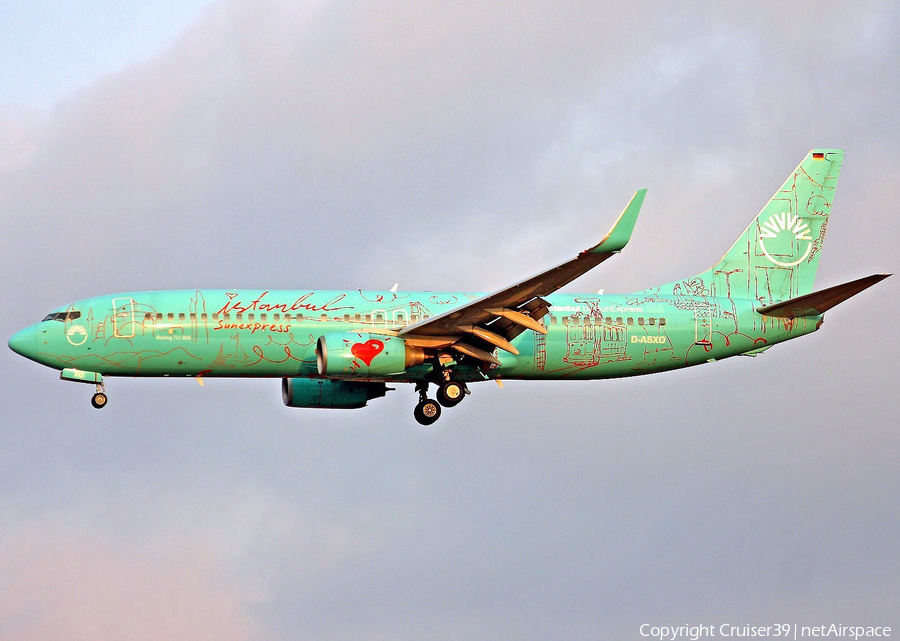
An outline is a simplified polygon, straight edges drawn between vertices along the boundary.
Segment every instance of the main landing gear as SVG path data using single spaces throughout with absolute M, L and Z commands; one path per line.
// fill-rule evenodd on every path
M 414 416 L 418 423 L 427 426 L 432 424 L 437 421 L 441 414 L 441 407 L 437 402 L 431 399 L 426 398 L 421 400 L 414 409 Z
M 437 421 L 441 414 L 441 407 L 437 402 L 427 397 L 428 385 L 428 381 L 420 381 L 416 383 L 416 390 L 419 395 L 419 401 L 414 410 L 414 417 L 418 423 L 427 426 L 432 424 Z
M 96 409 L 102 409 L 107 405 L 108 399 L 107 395 L 106 395 L 102 384 L 97 384 L 95 394 L 92 396 L 91 401 L 92 406 Z
M 466 389 L 463 383 L 451 380 L 448 380 L 439 386 L 436 396 L 439 403 L 445 407 L 454 407 L 462 401 L 466 393 Z
M 441 414 L 441 406 L 449 408 L 455 406 L 460 403 L 468 392 L 464 383 L 448 379 L 443 382 L 438 388 L 436 401 L 428 398 L 427 393 L 429 385 L 427 381 L 419 381 L 416 385 L 416 390 L 419 394 L 419 401 L 414 410 L 414 416 L 417 422 L 423 425 L 430 425 L 437 421 Z

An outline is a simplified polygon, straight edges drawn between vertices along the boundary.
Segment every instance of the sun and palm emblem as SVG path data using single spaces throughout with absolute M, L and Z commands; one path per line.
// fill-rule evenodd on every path
M 81 325 L 73 325 L 67 329 L 65 333 L 67 340 L 73 345 L 77 346 L 82 344 L 87 340 L 88 334 L 87 330 Z
M 760 225 L 759 232 L 759 244 L 764 254 L 772 263 L 784 267 L 792 267 L 797 265 L 807 258 L 812 248 L 812 240 L 810 226 L 798 216 L 785 212 L 770 215 L 768 220 Z M 782 262 L 773 257 L 766 248 L 764 239 L 775 239 L 780 237 L 784 238 L 783 234 L 787 234 L 791 249 L 787 254 L 794 254 L 793 247 L 793 239 L 799 242 L 806 241 L 806 248 L 801 257 L 793 262 Z M 785 240 L 780 240 L 778 244 L 785 248 Z

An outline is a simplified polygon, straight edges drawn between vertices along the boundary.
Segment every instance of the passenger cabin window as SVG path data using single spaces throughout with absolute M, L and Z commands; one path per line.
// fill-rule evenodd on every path
M 185 314 L 183 313 L 179 313 L 178 316 L 178 320 L 180 321 L 184 321 L 185 319 Z
M 653 317 L 649 318 L 648 319 L 648 324 L 652 326 L 655 325 L 655 318 L 651 318 Z
M 274 320 L 275 322 L 279 322 L 280 320 L 280 314 L 276 313 L 274 315 Z
M 344 314 L 343 318 L 344 322 L 350 322 L 350 315 L 348 314 Z
M 262 322 L 266 322 L 267 320 L 267 314 L 263 313 L 264 314 L 260 314 L 260 319 Z
M 196 320 L 196 314 L 194 313 L 190 313 L 189 317 L 192 321 Z
M 152 313 L 148 312 L 146 312 L 144 316 L 145 320 L 151 320 L 153 316 Z
M 254 321 L 255 319 L 255 314 L 251 313 L 249 314 L 248 315 L 248 320 L 250 321 Z
M 411 314 L 410 318 L 413 323 L 417 322 L 418 320 L 418 315 L 416 314 Z
M 366 314 L 365 317 L 365 321 L 366 323 L 370 323 L 371 321 L 371 314 Z
M 627 325 L 632 326 L 634 323 L 634 318 L 632 317 L 628 317 L 627 320 Z
M 383 323 L 384 321 L 384 315 L 382 314 L 377 314 L 376 317 L 376 323 Z
M 666 325 L 666 319 L 664 318 L 660 318 L 659 321 L 659 325 L 662 326 Z
M 168 313 L 167 316 L 167 320 L 170 321 L 174 321 L 174 314 L 172 313 Z
M 324 314 L 324 313 L 320 315 L 320 319 L 321 321 L 326 322 L 328 319 L 327 314 Z

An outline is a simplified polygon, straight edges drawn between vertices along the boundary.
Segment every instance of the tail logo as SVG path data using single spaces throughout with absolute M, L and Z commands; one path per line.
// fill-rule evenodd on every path
M 763 253 L 773 264 L 785 267 L 793 267 L 804 261 L 809 255 L 812 248 L 812 239 L 809 225 L 798 216 L 785 212 L 770 215 L 767 221 L 759 225 L 759 245 Z M 801 257 L 793 262 L 784 262 L 777 259 L 770 253 L 765 244 L 765 239 L 769 239 L 770 243 L 779 248 L 788 251 L 772 251 L 780 257 L 796 255 L 795 242 L 798 249 L 804 241 L 806 244 L 806 248 Z

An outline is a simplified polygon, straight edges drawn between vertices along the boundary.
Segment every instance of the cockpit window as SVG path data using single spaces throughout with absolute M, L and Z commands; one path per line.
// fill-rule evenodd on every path
M 48 314 L 41 322 L 50 321 L 57 321 L 64 322 L 68 320 L 73 320 L 77 319 L 81 317 L 81 312 L 77 311 L 69 311 L 65 312 L 59 312 Z

